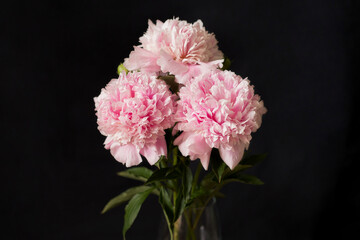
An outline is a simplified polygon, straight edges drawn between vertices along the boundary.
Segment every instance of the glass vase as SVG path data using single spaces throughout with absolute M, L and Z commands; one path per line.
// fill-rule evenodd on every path
M 221 231 L 219 217 L 218 212 L 216 206 L 216 200 L 214 197 L 207 206 L 203 207 L 188 207 L 175 223 L 174 226 L 173 240 L 221 240 Z M 158 237 L 157 240 L 171 240 L 168 228 L 165 219 L 163 218 L 160 225 Z

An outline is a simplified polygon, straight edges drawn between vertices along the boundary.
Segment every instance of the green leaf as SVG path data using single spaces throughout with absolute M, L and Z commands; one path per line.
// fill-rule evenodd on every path
M 242 160 L 233 170 L 227 169 L 226 169 L 224 174 L 223 175 L 223 179 L 230 177 L 228 176 L 232 176 L 235 174 L 244 170 L 252 167 L 262 161 L 266 156 L 266 154 L 251 155 L 249 156 L 248 154 L 244 154 L 244 158 Z
M 185 195 L 184 197 L 182 190 L 177 196 L 176 198 L 175 207 L 173 222 L 177 222 L 176 221 L 180 216 L 183 212 L 185 208 L 186 204 L 186 202 Z
M 126 67 L 122 64 L 120 64 L 117 68 L 117 73 L 119 74 L 124 71 L 125 71 L 126 74 L 129 72 L 127 68 L 126 70 Z
M 211 155 L 211 166 L 212 170 L 217 178 L 219 183 L 221 182 L 223 174 L 224 174 L 225 170 L 229 169 L 228 167 L 225 163 L 221 158 L 217 149 L 213 149 Z
M 222 70 L 229 70 L 231 65 L 231 62 L 229 58 L 225 56 L 224 55 L 224 60 Z
M 125 235 L 128 229 L 131 227 L 137 216 L 143 203 L 145 200 L 153 190 L 153 188 L 152 188 L 143 192 L 135 194 L 128 203 L 125 208 L 124 222 L 123 231 L 123 237 L 125 240 Z
M 189 199 L 191 190 L 193 178 L 192 172 L 189 166 L 185 166 L 184 172 L 183 174 L 183 178 L 182 180 L 184 188 L 183 189 L 184 197 L 185 195 L 187 199 L 188 197 Z
M 182 164 L 181 168 L 181 172 L 183 173 L 181 180 L 181 184 L 179 187 L 179 193 L 176 198 L 175 212 L 174 219 L 174 223 L 183 212 L 187 204 L 191 199 L 191 190 L 193 177 L 192 172 L 189 166 Z
M 263 185 L 264 183 L 259 179 L 255 176 L 245 174 L 238 172 L 239 173 L 235 173 L 225 178 L 223 182 L 225 184 L 232 182 L 239 182 L 247 184 L 258 185 Z
M 162 155 L 159 160 L 155 163 L 155 166 L 160 169 L 161 168 L 163 168 L 167 166 L 166 161 L 167 160 L 165 156 L 163 155 Z
M 153 173 L 153 171 L 145 167 L 133 167 L 121 172 L 118 172 L 117 175 L 127 178 L 141 181 L 146 182 L 148 179 Z
M 195 200 L 199 200 L 204 202 L 206 198 L 212 194 L 210 193 L 212 193 L 210 189 L 206 187 L 201 186 L 199 187 L 193 191 L 192 192 L 190 199 L 187 201 L 186 206 L 188 206 L 192 204 Z
M 179 87 L 180 85 L 176 82 L 175 81 L 175 76 L 173 75 L 169 75 L 165 76 L 160 76 L 157 78 L 164 80 L 166 83 L 170 88 L 170 89 L 173 93 L 177 93 L 179 91 Z
M 238 164 L 234 169 L 228 172 L 228 174 L 231 174 L 237 172 L 242 171 L 244 170 L 252 167 L 252 165 L 250 165 Z
M 111 209 L 116 207 L 129 200 L 136 194 L 142 192 L 149 190 L 152 187 L 146 186 L 138 186 L 136 187 L 130 188 L 125 191 L 119 195 L 113 198 L 108 202 L 104 208 L 101 213 L 103 214 Z
M 209 189 L 213 188 L 218 184 L 219 184 L 216 177 L 214 172 L 210 172 L 204 176 L 201 182 L 201 186 L 207 189 Z
M 171 199 L 168 193 L 163 186 L 160 190 L 159 202 L 163 210 L 165 217 L 166 220 L 169 227 L 169 231 L 171 231 L 173 224 L 173 220 L 174 216 L 173 207 L 171 200 Z M 171 232 L 170 234 L 172 234 Z
M 252 155 L 244 157 L 245 158 L 241 160 L 240 164 L 243 165 L 249 165 L 253 166 L 259 163 L 266 158 L 267 154 L 259 154 L 255 155 Z
M 215 192 L 214 195 L 216 198 L 225 198 L 225 194 L 224 194 L 220 192 Z
M 181 176 L 179 171 L 177 171 L 176 167 L 165 167 L 167 168 L 163 168 L 156 171 L 150 176 L 146 183 L 147 184 L 152 183 L 156 181 L 162 181 L 166 180 L 175 179 Z

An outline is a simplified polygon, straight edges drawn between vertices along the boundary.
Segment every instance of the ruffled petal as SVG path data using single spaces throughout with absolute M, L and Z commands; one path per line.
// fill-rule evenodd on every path
M 167 156 L 167 150 L 166 141 L 164 136 L 162 136 L 157 139 L 156 143 L 152 144 L 147 144 L 140 150 L 140 154 L 142 154 L 147 160 L 151 165 L 154 165 L 159 159 L 162 155 Z
M 173 57 L 164 51 L 162 50 L 161 49 L 159 59 L 157 60 L 157 64 L 161 67 L 161 71 L 165 73 L 168 72 L 175 75 L 183 74 L 188 71 L 188 67 L 184 64 L 176 61 L 172 58 Z
M 141 70 L 145 72 L 156 72 L 160 71 L 160 67 L 157 64 L 158 55 L 152 52 L 142 48 L 135 46 L 134 47 L 134 51 L 131 52 L 129 58 L 126 58 L 124 62 L 124 66 L 129 70 Z
M 209 169 L 208 168 L 212 148 L 206 143 L 204 138 L 200 135 L 192 132 L 184 132 L 174 141 L 174 145 L 178 145 L 180 152 L 185 156 L 190 156 L 190 160 L 195 160 L 199 158 L 205 170 Z
M 231 148 L 227 148 L 222 145 L 220 145 L 219 152 L 221 157 L 226 164 L 232 170 L 238 165 L 242 158 L 244 153 L 245 145 L 240 141 L 239 141 Z
M 137 149 L 133 144 L 120 145 L 120 143 L 114 141 L 110 148 L 110 151 L 116 160 L 124 164 L 128 167 L 134 166 L 140 164 L 142 161 L 141 157 L 138 150 Z
M 185 85 L 193 78 L 197 77 L 204 73 L 206 73 L 217 68 L 221 68 L 223 64 L 224 59 L 220 59 L 220 60 L 213 61 L 206 63 L 200 62 L 197 64 L 191 64 L 187 66 L 188 68 L 189 69 L 181 74 L 176 75 L 176 82 Z

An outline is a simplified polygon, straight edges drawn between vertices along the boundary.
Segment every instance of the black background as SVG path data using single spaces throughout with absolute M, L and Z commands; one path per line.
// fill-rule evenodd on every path
M 268 158 L 252 171 L 266 183 L 262 186 L 230 185 L 223 190 L 228 196 L 218 201 L 223 239 L 316 239 L 333 236 L 344 239 L 353 234 L 359 236 L 360 222 L 359 166 L 358 149 L 359 118 L 355 114 L 360 106 L 355 98 L 357 77 L 355 71 L 355 60 L 359 55 L 355 45 L 359 40 L 357 18 L 358 5 L 356 1 L 240 1 L 236 2 L 218 1 L 98 1 L 9 1 L 0 5 L 1 111 L 1 175 L 2 179 L 1 214 L 4 221 L 0 233 L 1 239 L 121 239 L 123 207 L 103 215 L 99 213 L 109 199 L 136 183 L 116 176 L 116 172 L 124 169 L 103 147 L 104 138 L 97 130 L 93 99 L 111 78 L 116 77 L 116 68 L 138 43 L 138 38 L 147 30 L 147 20 L 165 20 L 174 16 L 192 23 L 201 18 L 207 30 L 216 34 L 220 48 L 233 62 L 231 69 L 244 77 L 249 77 L 269 110 L 263 119 L 263 125 L 254 136 L 249 150 L 254 153 L 268 153 Z M 128 239 L 155 239 L 161 215 L 161 210 L 154 196 L 145 202 L 138 218 L 128 233 Z

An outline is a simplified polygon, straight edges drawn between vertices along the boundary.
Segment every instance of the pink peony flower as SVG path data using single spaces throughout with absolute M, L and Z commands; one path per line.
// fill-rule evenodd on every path
M 199 158 L 204 168 L 208 169 L 209 162 L 212 148 L 218 148 L 221 157 L 226 164 L 232 169 L 239 163 L 244 153 L 244 149 L 248 147 L 251 139 L 251 133 L 256 131 L 260 127 L 263 114 L 267 111 L 259 96 L 254 94 L 254 88 L 250 85 L 249 80 L 243 79 L 232 72 L 228 71 L 215 70 L 206 72 L 189 81 L 187 85 L 181 88 L 179 94 L 178 108 L 174 118 L 178 122 L 174 129 L 183 131 L 179 137 L 175 139 L 174 144 L 178 145 L 179 149 L 184 156 L 190 156 L 191 161 Z
M 167 151 L 164 130 L 173 126 L 173 115 L 175 112 L 175 95 L 171 94 L 165 82 L 156 78 L 156 76 L 138 72 L 132 73 L 121 73 L 118 79 L 112 79 L 102 91 L 99 96 L 94 98 L 98 127 L 99 131 L 106 137 L 105 143 L 105 148 L 110 150 L 115 159 L 128 167 L 139 164 L 142 160 L 140 154 L 144 156 L 150 164 L 155 164 L 161 155 L 166 155 Z
M 190 24 L 185 21 L 181 21 L 177 18 L 165 21 L 164 23 L 158 20 L 156 21 L 156 25 L 149 19 L 149 26 L 146 33 L 140 39 L 141 45 L 134 47 L 134 51 L 131 52 L 129 58 L 125 59 L 124 66 L 130 70 L 141 70 L 147 72 L 156 72 L 161 71 L 165 73 L 168 72 L 175 75 L 183 75 L 189 71 L 189 66 L 196 64 L 205 63 L 217 66 L 221 66 L 222 62 L 217 60 L 223 59 L 223 54 L 218 48 L 214 34 L 208 33 L 205 29 L 201 20 L 196 21 L 194 24 Z

